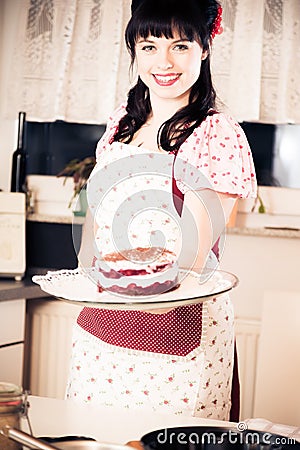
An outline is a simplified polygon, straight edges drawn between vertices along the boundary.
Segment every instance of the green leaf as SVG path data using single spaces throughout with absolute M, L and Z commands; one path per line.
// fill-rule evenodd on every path
M 263 214 L 266 213 L 266 209 L 262 199 L 259 194 L 257 197 L 259 201 L 259 205 L 260 204 L 258 209 L 258 213 L 259 213 Z

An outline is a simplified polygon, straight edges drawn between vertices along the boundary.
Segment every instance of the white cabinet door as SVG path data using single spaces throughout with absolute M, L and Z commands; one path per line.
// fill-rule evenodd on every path
M 23 358 L 24 344 L 16 344 L 14 345 L 0 348 L 0 381 L 12 383 L 22 387 L 23 379 Z
M 23 371 L 24 334 L 25 324 L 25 299 L 19 299 L 17 300 L 0 302 L 0 381 L 4 381 L 20 385 L 22 385 Z
M 71 354 L 73 326 L 82 307 L 77 305 L 73 305 L 59 301 L 54 300 L 37 301 L 28 302 L 27 313 L 29 323 L 31 327 L 30 331 L 31 341 L 30 345 L 31 351 L 30 358 L 29 389 L 32 395 L 64 399 L 67 381 Z
M 299 350 L 300 334 L 300 292 L 294 292 L 288 289 L 284 291 L 266 291 L 264 296 L 261 327 L 260 346 L 258 356 L 256 383 L 254 402 L 254 417 L 263 417 L 273 422 L 289 425 L 299 426 L 300 420 L 300 391 L 299 387 L 300 373 L 300 354 Z
M 17 299 L 19 300 L 5 301 L 0 301 L 0 347 L 4 345 L 9 344 L 16 342 L 24 341 L 25 315 L 25 299 Z

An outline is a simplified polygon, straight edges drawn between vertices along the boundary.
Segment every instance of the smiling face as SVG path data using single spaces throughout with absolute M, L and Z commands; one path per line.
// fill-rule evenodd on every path
M 151 97 L 155 96 L 165 99 L 173 99 L 180 100 L 183 106 L 188 104 L 189 94 L 192 87 L 197 80 L 200 73 L 202 60 L 207 56 L 207 52 L 203 52 L 201 45 L 195 40 L 192 41 L 184 39 L 174 32 L 173 38 L 159 37 L 150 36 L 146 39 L 142 38 L 138 39 L 135 50 L 138 73 L 141 79 L 149 89 Z

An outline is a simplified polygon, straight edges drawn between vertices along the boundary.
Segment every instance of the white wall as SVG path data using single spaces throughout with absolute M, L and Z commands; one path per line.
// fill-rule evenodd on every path
M 262 316 L 262 302 L 266 291 L 271 291 L 284 292 L 288 290 L 300 293 L 299 270 L 300 248 L 300 238 L 277 237 L 268 235 L 267 229 L 264 236 L 255 235 L 255 233 L 247 235 L 227 233 L 226 238 L 225 250 L 222 256 L 221 263 L 222 270 L 231 272 L 238 276 L 240 282 L 238 286 L 232 291 L 231 296 L 234 305 L 236 317 L 254 320 L 261 320 Z
M 3 94 L 7 87 L 7 83 L 12 65 L 13 45 L 13 36 L 16 31 L 16 27 L 18 15 L 19 3 L 17 0 L 1 0 L 0 3 L 0 99 L 2 99 L 0 102 L 0 189 L 6 191 L 10 190 L 11 159 L 12 153 L 16 147 L 17 135 L 16 137 L 17 117 L 17 111 L 16 114 L 16 119 L 7 119 L 5 115 L 6 111 L 6 105 L 3 101 L 4 96 Z

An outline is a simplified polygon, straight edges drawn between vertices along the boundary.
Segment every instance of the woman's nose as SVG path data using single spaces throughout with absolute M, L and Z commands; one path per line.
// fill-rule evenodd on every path
M 174 64 L 173 65 L 173 61 L 169 53 L 167 52 L 162 52 L 158 55 L 157 66 L 160 69 L 166 70 L 172 68 Z

